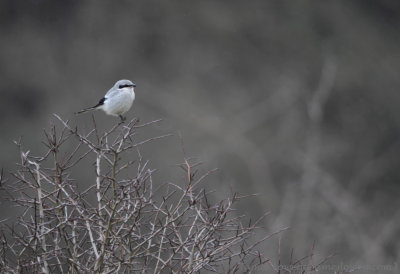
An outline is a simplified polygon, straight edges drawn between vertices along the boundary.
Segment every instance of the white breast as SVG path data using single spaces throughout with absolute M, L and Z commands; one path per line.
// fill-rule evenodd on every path
M 131 107 L 135 98 L 135 94 L 133 88 L 124 88 L 118 92 L 113 94 L 108 97 L 107 96 L 103 106 L 103 110 L 109 115 L 111 115 L 116 116 L 121 115 L 128 111 Z

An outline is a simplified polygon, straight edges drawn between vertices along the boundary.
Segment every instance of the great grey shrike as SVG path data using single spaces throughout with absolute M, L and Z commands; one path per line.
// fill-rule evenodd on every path
M 114 85 L 106 94 L 95 106 L 84 109 L 75 114 L 79 114 L 98 109 L 103 110 L 106 114 L 114 116 L 119 116 L 122 123 L 126 118 L 121 116 L 130 109 L 135 99 L 135 95 L 134 88 L 137 86 L 129 80 L 118 80 Z

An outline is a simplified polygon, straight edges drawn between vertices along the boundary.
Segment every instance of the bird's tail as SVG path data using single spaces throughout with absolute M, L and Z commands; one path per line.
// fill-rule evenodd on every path
M 103 105 L 106 99 L 105 97 L 101 99 L 98 104 L 95 105 L 95 106 L 84 109 L 75 113 L 77 116 L 77 114 L 81 114 L 92 110 L 96 110 L 97 109 Z
M 98 109 L 96 108 L 98 107 L 91 107 L 87 108 L 77 112 L 75 112 L 76 115 L 88 112 L 94 110 Z

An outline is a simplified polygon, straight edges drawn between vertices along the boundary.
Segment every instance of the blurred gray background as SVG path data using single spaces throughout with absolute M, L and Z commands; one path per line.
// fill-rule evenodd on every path
M 315 251 L 322 256 L 338 253 L 331 261 L 352 264 L 392 264 L 399 261 L 400 247 L 400 183 L 400 107 L 400 2 L 388 0 L 292 1 L 288 0 L 250 1 L 39 1 L 22 1 L 2 0 L 0 4 L 0 127 L 0 166 L 11 171 L 18 160 L 17 148 L 11 142 L 22 135 L 24 147 L 39 150 L 43 129 L 55 121 L 51 113 L 56 113 L 85 129 L 90 127 L 91 115 L 75 117 L 73 112 L 96 103 L 117 79 L 126 78 L 137 83 L 135 107 L 128 113 L 128 118 L 138 117 L 144 122 L 160 118 L 164 119 L 163 124 L 149 128 L 148 136 L 169 133 L 182 134 L 188 156 L 195 156 L 205 163 L 204 170 L 216 167 L 220 169 L 208 183 L 207 188 L 216 190 L 215 199 L 226 197 L 231 190 L 245 194 L 258 193 L 259 195 L 239 204 L 239 210 L 254 218 L 266 211 L 272 212 L 265 223 L 267 233 L 289 225 L 290 229 L 281 236 L 281 254 L 289 254 L 293 248 L 296 257 L 306 254 L 315 241 Z M 182 153 L 178 136 L 146 147 L 145 156 L 160 171 L 159 182 L 179 178 L 175 164 L 182 161 Z M 101 129 L 105 129 L 115 123 L 115 119 L 96 111 L 95 116 Z M 273 258 L 277 258 L 278 242 L 271 240 L 265 251 Z

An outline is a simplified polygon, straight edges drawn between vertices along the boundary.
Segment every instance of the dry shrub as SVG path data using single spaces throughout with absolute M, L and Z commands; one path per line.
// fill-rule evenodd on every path
M 166 273 L 194 273 L 202 270 L 222 273 L 251 272 L 267 262 L 273 268 L 270 260 L 257 250 L 256 246 L 276 233 L 256 238 L 252 237 L 260 227 L 260 222 L 265 216 L 254 222 L 242 223 L 243 217 L 234 213 L 233 204 L 243 198 L 236 194 L 216 203 L 210 202 L 209 193 L 199 185 L 214 171 L 197 174 L 196 169 L 197 163 L 186 157 L 181 165 L 185 173 L 185 182 L 164 184 L 156 188 L 152 177 L 153 171 L 140 154 L 140 147 L 144 144 L 167 136 L 159 136 L 140 141 L 136 140 L 137 132 L 158 121 L 141 124 L 135 119 L 126 124 L 119 124 L 100 134 L 93 117 L 93 129 L 84 134 L 56 115 L 59 124 L 46 131 L 44 143 L 47 148 L 43 156 L 37 157 L 24 150 L 19 142 L 21 161 L 16 172 L 12 173 L 13 179 L 3 180 L 2 187 L 11 203 L 23 211 L 15 223 L 4 221 L 1 236 L 1 250 L 0 263 L 2 272 L 17 273 Z M 78 190 L 79 182 L 73 179 L 76 167 L 87 164 L 84 159 L 95 161 L 94 166 L 83 166 L 80 170 L 95 170 L 93 181 L 80 183 L 89 186 L 84 190 Z M 135 170 L 135 176 L 128 176 L 126 170 Z

